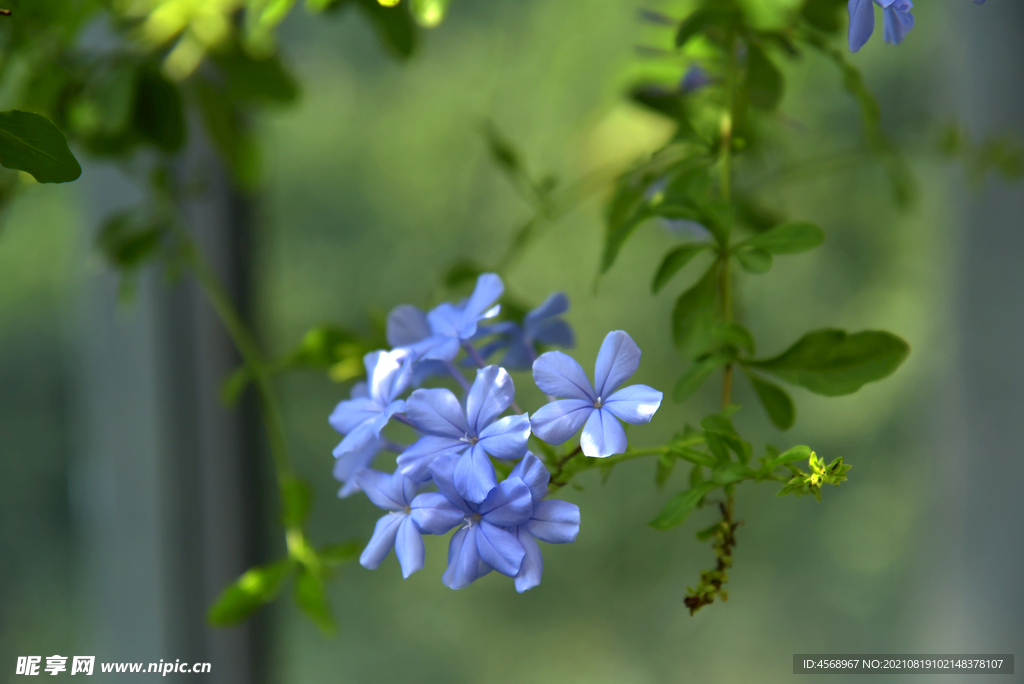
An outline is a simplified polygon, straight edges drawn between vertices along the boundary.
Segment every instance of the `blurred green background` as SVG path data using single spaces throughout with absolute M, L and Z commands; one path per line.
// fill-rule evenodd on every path
M 992 26 L 1015 16 L 1007 1 L 991 0 L 984 10 L 921 2 L 916 29 L 898 50 L 876 38 L 854 58 L 883 104 L 884 127 L 909 151 L 918 184 L 914 204 L 900 211 L 886 175 L 875 162 L 787 176 L 748 175 L 773 207 L 824 226 L 827 243 L 811 254 L 780 258 L 768 276 L 741 276 L 738 307 L 767 355 L 777 352 L 806 330 L 822 327 L 891 330 L 908 340 L 914 353 L 893 377 L 849 397 L 828 400 L 796 389 L 799 421 L 786 435 L 773 430 L 745 385 L 737 391 L 738 423 L 755 444 L 810 444 L 826 461 L 841 455 L 854 466 L 848 483 L 814 499 L 775 498 L 775 485 L 744 485 L 737 493 L 738 539 L 728 601 L 689 617 L 681 598 L 714 556 L 692 533 L 713 521 L 704 510 L 666 534 L 645 525 L 685 482 L 682 468 L 661 492 L 654 489 L 654 463 L 621 464 L 604 485 L 593 472 L 563 496 L 582 507 L 582 531 L 574 546 L 546 546 L 544 583 L 522 596 L 496 572 L 457 593 L 441 585 L 448 538 L 428 538 L 426 568 L 403 582 L 393 555 L 375 573 L 347 565 L 330 591 L 341 634 L 325 640 L 288 600 L 270 607 L 268 681 L 566 683 L 790 681 L 792 653 L 1005 652 L 1022 643 L 1019 617 L 999 644 L 981 642 L 959 609 L 971 603 L 971 583 L 988 581 L 959 571 L 969 510 L 947 495 L 981 453 L 960 450 L 946 429 L 958 382 L 958 329 L 971 211 L 990 195 L 931 151 L 930 134 L 948 117 L 990 121 L 962 102 L 973 73 L 967 19 Z M 265 177 L 254 203 L 254 302 L 257 324 L 270 349 L 284 354 L 312 326 L 327 322 L 368 330 L 367 311 L 385 312 L 399 303 L 432 304 L 446 266 L 461 259 L 493 263 L 530 212 L 489 158 L 479 127 L 489 117 L 519 145 L 533 172 L 570 180 L 596 170 L 620 168 L 657 146 L 667 134 L 661 123 L 627 103 L 622 95 L 638 74 L 668 69 L 637 54 L 637 44 L 665 44 L 666 32 L 639 21 L 635 3 L 462 0 L 405 65 L 387 57 L 359 15 L 315 19 L 298 12 L 282 27 L 283 51 L 302 84 L 302 102 L 257 120 Z M 77 294 L 101 267 L 90 248 L 89 194 L 75 186 L 34 188 L 17 201 L 0 230 L 0 519 L 0 652 L 4 668 L 24 653 L 86 652 L 94 580 L 86 570 L 90 541 L 74 511 L 76 445 L 84 398 L 75 394 L 82 313 Z M 579 345 L 573 356 L 590 368 L 606 331 L 626 329 L 645 352 L 636 380 L 669 392 L 683 365 L 670 344 L 671 293 L 650 296 L 650 277 L 674 238 L 653 223 L 645 225 L 594 290 L 602 234 L 602 190 L 546 230 L 507 275 L 506 290 L 535 306 L 554 289 L 567 292 Z M 335 499 L 331 451 L 337 440 L 325 417 L 349 389 L 314 373 L 289 376 L 280 383 L 298 469 L 317 489 L 311 537 L 324 543 L 369 536 L 379 512 L 363 498 Z M 861 138 L 855 104 L 840 88 L 834 67 L 810 56 L 788 65 L 776 155 L 765 167 L 857 147 Z M 633 445 L 656 444 L 717 405 L 717 389 L 678 405 L 667 401 L 650 426 L 630 430 Z M 1019 569 L 1020 534 L 984 563 Z M 527 375 L 514 375 L 525 410 L 540 405 Z M 1001 307 L 1020 317 L 1019 293 L 1007 291 Z M 678 5 L 646 4 L 676 15 Z

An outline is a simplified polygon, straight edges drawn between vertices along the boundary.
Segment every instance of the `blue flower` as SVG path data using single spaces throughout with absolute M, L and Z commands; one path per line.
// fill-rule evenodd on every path
M 404 351 L 374 351 L 363 357 L 369 382 L 359 383 L 353 387 L 350 400 L 340 402 L 329 417 L 329 424 L 345 437 L 334 450 L 335 458 L 347 453 L 359 451 L 378 438 L 392 415 L 405 411 L 405 402 L 396 398 L 409 386 L 411 378 L 411 367 L 407 360 L 408 353 Z
M 913 7 L 912 0 L 848 0 L 850 23 L 848 37 L 850 50 L 855 53 L 864 45 L 873 33 L 875 23 L 873 3 L 883 8 L 885 43 L 898 44 L 902 42 L 906 34 L 913 28 L 915 20 L 910 11 Z
M 681 93 L 691 93 L 710 85 L 713 81 L 710 75 L 698 64 L 692 64 L 685 73 L 680 82 L 679 86 Z
M 496 477 L 488 456 L 504 459 L 518 459 L 524 455 L 530 434 L 529 414 L 497 418 L 513 403 L 514 385 L 506 370 L 492 364 L 478 371 L 463 408 L 456 397 L 447 389 L 420 389 L 413 392 L 406 404 L 406 418 L 425 435 L 398 456 L 397 463 L 399 471 L 418 482 L 429 478 L 429 466 L 438 457 L 451 454 L 459 457 L 453 473 L 459 487 L 471 501 L 480 502 L 496 484 Z
M 515 585 L 518 592 L 522 593 L 540 584 L 543 567 L 543 559 L 537 540 L 553 543 L 570 543 L 576 541 L 580 525 L 580 511 L 578 506 L 565 501 L 544 499 L 550 478 L 547 468 L 532 453 L 528 452 L 525 457 L 519 462 L 509 475 L 509 479 L 517 478 L 523 481 L 531 492 L 533 511 L 529 519 L 512 530 L 524 548 L 525 554 L 518 573 L 515 577 Z
M 360 564 L 367 569 L 376 569 L 393 546 L 405 579 L 424 566 L 424 547 L 420 530 L 413 521 L 412 514 L 413 499 L 416 495 L 417 483 L 397 473 L 389 474 L 364 468 L 354 475 L 359 486 L 376 506 L 390 512 L 377 521 L 373 535 L 360 557 Z
M 344 453 L 336 458 L 332 476 L 344 485 L 339 489 L 338 496 L 343 499 L 361 490 L 354 474 L 363 469 L 369 467 L 375 457 L 385 445 L 384 440 L 375 439 L 368 442 L 364 446 L 357 450 Z
M 591 385 L 582 367 L 572 358 L 562 352 L 547 352 L 539 357 L 533 367 L 533 376 L 538 387 L 548 395 L 565 398 L 550 403 L 535 412 L 531 420 L 532 432 L 549 444 L 560 444 L 566 441 L 586 423 L 579 441 L 585 456 L 601 458 L 625 452 L 627 445 L 626 434 L 617 419 L 633 424 L 648 423 L 660 406 L 664 394 L 645 385 L 635 385 L 616 391 L 623 382 L 634 374 L 639 365 L 641 351 L 629 335 L 623 331 L 613 331 L 606 336 L 598 355 L 595 370 L 595 385 Z
M 511 477 L 491 487 L 479 504 L 465 498 L 465 490 L 458 486 L 455 477 L 460 458 L 454 454 L 446 454 L 433 462 L 429 470 L 440 493 L 423 494 L 418 497 L 412 510 L 412 517 L 419 529 L 432 534 L 443 534 L 456 525 L 463 524 L 451 538 L 448 556 L 448 567 L 443 576 L 443 583 L 451 589 L 464 588 L 492 569 L 511 577 L 516 577 L 527 553 L 521 542 L 509 529 L 528 523 L 533 512 L 532 493 L 519 477 Z
M 497 274 L 486 273 L 479 276 L 472 296 L 458 304 L 443 303 L 426 314 L 421 310 L 411 305 L 402 305 L 392 310 L 387 320 L 387 339 L 394 348 L 409 349 L 416 361 L 425 360 L 452 361 L 458 354 L 462 342 L 470 339 L 476 334 L 479 321 L 492 318 L 500 313 L 500 305 L 494 305 L 503 293 L 503 282 Z
M 575 339 L 572 329 L 567 322 L 559 317 L 569 309 L 568 297 L 560 292 L 551 295 L 538 307 L 526 314 L 522 326 L 510 321 L 480 328 L 478 335 L 482 336 L 495 334 L 501 337 L 480 348 L 480 356 L 485 359 L 502 349 L 507 349 L 501 363 L 503 367 L 513 370 L 527 370 L 531 367 L 537 356 L 535 348 L 535 342 L 567 348 L 575 347 Z

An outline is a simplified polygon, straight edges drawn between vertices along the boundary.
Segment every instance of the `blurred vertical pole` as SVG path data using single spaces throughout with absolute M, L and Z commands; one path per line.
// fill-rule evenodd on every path
M 118 306 L 116 275 L 106 271 L 95 276 L 84 298 L 82 401 L 85 419 L 79 500 L 86 513 L 85 545 L 93 579 L 88 603 L 99 625 L 94 644 L 97 660 L 211 662 L 212 672 L 204 677 L 218 684 L 241 684 L 266 680 L 260 620 L 225 631 L 206 626 L 205 612 L 222 589 L 259 560 L 261 456 L 253 438 L 256 422 L 251 404 L 227 409 L 220 401 L 220 384 L 240 363 L 232 344 L 205 297 L 187 273 L 180 282 L 166 283 L 162 270 L 149 268 L 141 278 L 134 303 Z M 248 312 L 249 272 L 247 208 L 202 134 L 200 122 L 192 120 L 188 146 L 179 165 L 179 182 L 189 189 L 180 209 L 185 223 L 245 316 Z M 115 210 L 142 200 L 122 174 L 109 168 L 93 168 L 85 173 L 94 224 Z
M 1024 541 L 1020 529 L 1024 508 L 1024 364 L 1024 184 L 990 178 L 979 188 L 966 187 L 961 194 L 964 204 L 956 241 L 959 272 L 955 275 L 957 298 L 953 303 L 955 339 L 935 342 L 955 348 L 949 400 L 939 431 L 945 483 L 937 508 L 936 574 L 945 575 L 941 593 L 929 595 L 931 613 L 943 623 L 926 628 L 942 639 L 942 648 L 977 653 L 1018 653 L 1024 639 Z M 953 109 L 977 143 L 983 137 L 1009 133 L 1024 141 L 1024 4 L 1016 0 L 992 0 L 981 6 L 965 1 L 951 4 L 951 25 L 963 43 L 949 52 L 960 55 L 949 74 L 955 81 Z

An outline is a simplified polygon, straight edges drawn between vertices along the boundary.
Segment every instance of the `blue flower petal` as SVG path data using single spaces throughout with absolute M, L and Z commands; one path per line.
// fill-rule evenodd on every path
M 429 468 L 434 461 L 442 456 L 449 455 L 459 456 L 470 446 L 465 442 L 455 438 L 426 435 L 418 440 L 397 457 L 398 470 L 407 477 L 420 482 L 430 479 L 430 473 Z
M 493 306 L 503 293 L 504 289 L 503 282 L 497 274 L 491 273 L 484 273 L 479 276 L 473 293 L 463 307 L 460 335 L 461 339 L 468 339 L 475 334 L 478 320 L 495 316 L 501 310 Z
M 405 514 L 398 528 L 395 541 L 395 552 L 402 570 L 403 578 L 407 578 L 415 572 L 423 568 L 425 552 L 424 545 L 419 531 L 409 516 Z
M 478 526 L 464 527 L 455 532 L 450 541 L 448 557 L 448 566 L 442 578 L 443 583 L 448 587 L 454 590 L 464 588 L 476 580 L 481 573 L 480 565 L 481 561 L 476 539 Z
M 406 402 L 406 415 L 416 428 L 426 434 L 460 439 L 466 436 L 470 431 L 463 409 L 455 395 L 447 389 L 436 388 L 415 390 Z
M 539 326 L 531 338 L 544 344 L 566 348 L 571 348 L 575 347 L 575 335 L 570 325 L 565 320 L 547 320 Z
M 379 414 L 379 408 L 375 402 L 369 398 L 356 398 L 340 402 L 335 408 L 329 417 L 329 424 L 341 434 L 346 435 L 365 422 L 374 418 Z
M 479 514 L 485 522 L 502 527 L 512 527 L 525 523 L 530 517 L 533 510 L 533 502 L 530 490 L 521 479 L 510 477 L 493 488 L 479 506 Z
M 432 334 L 425 312 L 412 305 L 400 305 L 392 310 L 388 315 L 386 327 L 386 335 L 389 345 L 393 347 L 401 347 L 408 346 L 427 338 Z
M 363 358 L 367 373 L 370 397 L 376 400 L 380 406 L 384 406 L 391 402 L 407 388 L 412 378 L 412 370 L 408 351 L 400 349 L 389 352 L 379 351 L 369 353 Z
M 597 397 L 583 368 L 571 357 L 561 352 L 553 351 L 542 354 L 533 364 L 533 376 L 536 384 L 544 393 L 550 396 L 572 399 L 589 400 L 592 404 Z
M 462 523 L 468 512 L 461 510 L 451 503 L 441 492 L 426 492 L 415 497 L 411 504 L 411 517 L 422 532 L 437 535 L 444 534 L 456 526 Z
M 437 459 L 431 464 L 429 472 L 440 493 L 454 506 L 464 511 L 468 515 L 474 515 L 478 509 L 476 504 L 465 500 L 455 485 L 455 467 L 462 455 L 446 454 Z
M 624 453 L 627 447 L 626 435 L 621 425 L 612 413 L 603 409 L 592 411 L 589 417 L 581 435 L 580 444 L 585 455 L 591 457 L 602 458 L 617 454 Z
M 522 526 L 516 529 L 516 537 L 524 549 L 524 556 L 519 571 L 515 577 L 515 586 L 518 593 L 522 593 L 539 585 L 543 570 L 543 558 L 539 546 L 533 536 Z
M 509 475 L 509 479 L 518 478 L 524 482 L 530 490 L 532 498 L 535 503 L 543 499 L 546 494 L 550 478 L 550 473 L 541 461 L 535 455 L 528 451 L 525 455 L 513 469 Z
M 496 485 L 497 481 L 493 466 L 484 450 L 480 444 L 476 444 L 466 451 L 456 463 L 454 473 L 454 482 L 456 490 L 466 501 L 477 503 L 484 500 L 487 495 Z
M 394 513 L 390 513 L 377 520 L 373 535 L 361 555 L 359 562 L 364 567 L 371 570 L 377 568 L 394 545 L 399 527 L 407 516 Z
M 365 445 L 361 450 L 338 454 L 333 471 L 334 478 L 345 485 L 338 492 L 339 498 L 345 498 L 361 490 L 354 477 L 355 473 L 364 468 L 368 468 L 377 454 L 382 449 L 382 445 L 378 440 Z
M 535 503 L 531 519 L 525 524 L 525 528 L 536 538 L 549 543 L 570 543 L 575 541 L 579 533 L 580 521 L 580 508 L 576 505 L 565 501 L 548 499 Z
M 378 508 L 390 511 L 399 511 L 404 509 L 408 503 L 404 498 L 403 483 L 404 477 L 399 473 L 391 474 L 369 469 L 364 469 L 357 472 L 354 477 L 359 487 Z
M 596 361 L 594 389 L 598 397 L 606 399 L 626 380 L 634 374 L 639 366 L 641 355 L 640 349 L 629 335 L 623 331 L 611 331 L 604 339 Z
M 530 337 L 534 337 L 533 333 L 545 321 L 561 315 L 568 311 L 569 307 L 569 301 L 567 295 L 562 292 L 554 292 L 541 305 L 526 314 L 524 318 L 524 327 Z
M 584 424 L 595 409 L 593 405 L 593 400 L 585 399 L 566 399 L 548 403 L 532 414 L 530 419 L 532 431 L 535 435 L 547 443 L 555 445 L 562 444 L 574 435 Z
M 527 442 L 531 433 L 531 422 L 528 414 L 505 416 L 486 427 L 479 435 L 479 444 L 489 455 L 502 459 L 519 459 L 526 453 Z
M 477 371 L 475 380 L 468 394 L 466 402 L 466 414 L 470 434 L 478 435 L 511 405 L 515 392 L 513 381 L 505 369 L 495 365 L 490 365 Z
M 892 7 L 883 10 L 884 28 L 883 34 L 885 43 L 897 45 L 903 41 L 906 35 L 914 26 L 915 20 L 913 15 L 908 11 L 902 11 Z
M 489 566 L 500 573 L 513 577 L 518 573 L 525 554 L 523 546 L 515 536 L 507 530 L 482 520 L 477 527 L 476 540 L 477 548 L 481 559 Z
M 872 0 L 848 0 L 848 8 L 850 19 L 848 35 L 849 49 L 855 53 L 865 44 L 872 34 L 874 29 L 874 8 Z
M 606 399 L 603 406 L 607 410 L 612 412 L 618 418 L 628 423 L 635 424 L 649 423 L 660 406 L 663 398 L 663 393 L 645 385 L 634 385 L 619 390 Z

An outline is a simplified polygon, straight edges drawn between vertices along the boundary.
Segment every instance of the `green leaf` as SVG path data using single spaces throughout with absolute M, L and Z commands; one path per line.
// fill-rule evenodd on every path
M 183 102 L 178 87 L 164 76 L 154 64 L 144 64 L 139 69 L 137 76 L 133 128 L 144 139 L 165 152 L 174 152 L 181 148 L 185 139 L 186 128 Z
M 758 274 L 762 274 L 768 272 L 771 268 L 773 264 L 773 259 L 771 255 L 764 250 L 758 249 L 750 249 L 746 250 L 740 250 L 733 253 L 743 268 L 748 272 Z
M 262 58 L 253 57 L 235 42 L 228 47 L 212 54 L 212 61 L 220 67 L 227 81 L 226 86 L 232 98 L 238 101 L 268 102 L 281 104 L 294 102 L 298 98 L 299 89 L 296 80 L 285 68 L 276 55 Z
M 305 614 L 312 619 L 325 635 L 330 635 L 336 632 L 336 627 L 327 601 L 325 588 L 321 579 L 312 573 L 308 567 L 300 565 L 295 587 L 295 598 L 296 602 Z
M 299 527 L 305 522 L 311 509 L 313 496 L 310 486 L 305 482 L 292 476 L 281 483 L 282 507 L 282 523 L 286 528 Z
M 487 271 L 484 267 L 472 260 L 463 260 L 453 264 L 446 272 L 443 278 L 444 286 L 450 289 L 457 288 L 468 283 L 475 282 L 479 275 Z
M 822 244 L 825 238 L 824 231 L 816 225 L 808 222 L 793 222 L 774 227 L 767 231 L 754 236 L 736 246 L 739 248 L 759 249 L 771 254 L 795 254 L 810 250 Z
M 746 374 L 752 384 L 756 394 L 764 407 L 772 423 L 781 430 L 789 430 L 795 422 L 795 407 L 791 398 L 782 388 L 751 373 Z
M 658 86 L 642 85 L 632 88 L 629 95 L 633 101 L 676 122 L 677 126 L 676 138 L 696 138 L 697 134 L 690 120 L 682 97 L 678 90 L 672 90 Z
M 219 627 L 234 625 L 244 620 L 260 607 L 276 598 L 284 582 L 293 567 L 292 559 L 285 559 L 269 565 L 252 568 L 246 572 L 235 582 L 223 590 L 214 605 L 210 607 L 207 613 L 208 624 Z
M 717 344 L 722 344 L 731 346 L 737 349 L 746 351 L 749 354 L 754 354 L 756 350 L 756 346 L 754 338 L 752 334 L 745 326 L 733 322 L 716 324 L 714 333 L 715 339 Z
M 216 149 L 221 153 L 237 182 L 247 188 L 255 185 L 259 176 L 259 160 L 258 149 L 243 122 L 237 104 L 220 86 L 199 78 L 193 88 L 206 129 Z
M 725 485 L 740 481 L 749 477 L 753 474 L 753 471 L 745 465 L 734 462 L 727 462 L 716 467 L 712 473 L 712 480 L 719 485 Z
M 53 123 L 39 114 L 13 110 L 0 113 L 0 165 L 29 173 L 40 183 L 60 183 L 73 181 L 81 175 L 81 167 L 68 147 L 65 137 Z
M 837 33 L 843 24 L 842 19 L 843 11 L 847 6 L 847 0 L 807 0 L 800 12 L 803 18 L 816 29 L 829 33 Z
M 417 23 L 424 27 L 429 28 L 435 27 L 441 23 L 445 16 L 450 0 L 409 0 L 409 4 L 410 10 Z
M 710 467 L 716 466 L 718 462 L 716 458 L 704 452 L 688 447 L 672 448 L 672 453 L 678 457 L 695 465 Z
M 106 221 L 97 234 L 97 244 L 111 266 L 123 271 L 133 271 L 144 263 L 158 254 L 165 232 L 165 227 L 162 223 L 150 222 L 139 225 L 133 212 L 129 211 L 116 214 Z
M 669 500 L 655 519 L 648 523 L 652 528 L 663 531 L 673 528 L 683 523 L 691 512 L 696 508 L 708 493 L 719 486 L 713 482 L 701 482 L 692 488 L 676 495 Z
M 343 543 L 324 547 L 318 551 L 318 555 L 321 561 L 330 566 L 338 566 L 346 564 L 359 557 L 366 544 L 360 540 L 350 540 Z
M 415 52 L 418 45 L 419 33 L 416 25 L 405 3 L 394 6 L 384 6 L 376 0 L 357 0 L 356 4 L 373 24 L 377 31 L 379 39 L 389 51 L 397 57 L 404 59 L 411 57 Z
M 808 333 L 783 353 L 770 359 L 747 362 L 749 366 L 770 372 L 786 381 L 825 396 L 838 396 L 856 392 L 866 383 L 879 380 L 891 374 L 909 355 L 909 344 L 891 333 L 876 331 L 866 331 L 851 335 L 842 330 L 825 329 Z
M 694 12 L 682 23 L 675 37 L 675 45 L 680 48 L 701 32 L 717 42 L 722 42 L 725 35 L 735 30 L 742 20 L 741 15 L 736 11 L 705 7 Z
M 692 363 L 688 370 L 678 379 L 673 392 L 673 399 L 677 402 L 681 402 L 687 399 L 701 387 L 716 369 L 723 367 L 729 363 L 729 359 L 721 354 L 713 354 Z
M 685 357 L 691 356 L 693 348 L 702 342 L 700 335 L 709 333 L 713 324 L 717 269 L 714 264 L 697 283 L 680 295 L 675 304 L 672 315 L 673 339 L 678 350 Z
M 783 91 L 783 78 L 780 71 L 759 46 L 748 43 L 748 67 L 746 84 L 751 105 L 759 109 L 770 111 L 777 107 L 782 97 Z
M 656 469 L 655 482 L 658 489 L 663 488 L 673 471 L 677 461 L 675 457 L 670 454 L 663 454 L 658 458 Z
M 711 246 L 705 243 L 691 243 L 677 247 L 666 254 L 652 282 L 652 292 L 656 293 L 677 273 L 698 254 Z
M 766 464 L 769 470 L 792 462 L 809 460 L 813 452 L 808 446 L 802 445 L 798 445 L 789 449 L 775 457 Z

